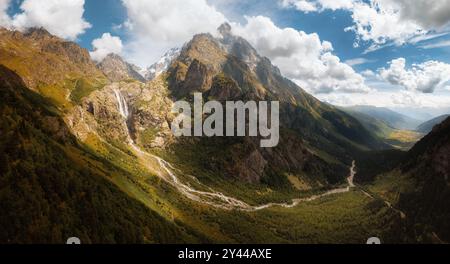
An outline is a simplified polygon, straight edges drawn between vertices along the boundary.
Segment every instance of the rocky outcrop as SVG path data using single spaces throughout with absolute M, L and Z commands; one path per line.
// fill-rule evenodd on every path
M 93 134 L 97 135 L 111 143 L 120 142 L 127 144 L 131 140 L 142 147 L 149 148 L 163 148 L 172 141 L 172 134 L 170 130 L 169 123 L 173 118 L 170 113 L 173 102 L 168 98 L 168 91 L 164 81 L 160 79 L 156 79 L 146 84 L 139 82 L 116 82 L 111 84 L 100 90 L 94 92 L 89 96 L 83 100 L 82 105 L 73 109 L 67 117 L 68 123 L 74 132 L 81 140 L 86 139 L 89 134 Z M 123 112 L 126 107 L 126 116 Z
M 226 100 L 236 101 L 241 99 L 243 95 L 242 91 L 237 82 L 231 78 L 224 75 L 217 75 L 213 80 L 211 89 L 208 95 L 211 98 L 221 102 L 228 101 Z
M 230 170 L 230 174 L 235 174 L 238 179 L 252 183 L 260 183 L 261 178 L 264 174 L 266 167 L 268 163 L 261 154 L 259 150 L 255 150 L 252 152 L 243 159 L 238 161 L 234 164 L 232 166 Z
M 117 82 L 131 80 L 135 80 L 139 81 L 144 82 L 146 81 L 144 77 L 139 73 L 140 69 L 139 67 L 126 62 L 118 55 L 114 54 L 110 54 L 102 60 L 97 66 L 107 76 L 110 81 Z
M 204 92 L 208 91 L 211 87 L 213 75 L 206 65 L 195 59 L 190 65 L 187 72 L 182 89 L 183 89 L 184 95 L 197 91 L 198 92 Z

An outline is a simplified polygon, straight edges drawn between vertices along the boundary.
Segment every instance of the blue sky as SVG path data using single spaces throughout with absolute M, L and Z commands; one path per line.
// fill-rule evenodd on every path
M 450 107 L 450 76 L 450 49 L 450 0 L 434 0 L 434 5 L 442 5 L 437 11 L 419 12 L 412 7 L 405 8 L 405 0 L 294 0 L 249 1 L 224 0 L 60 0 L 70 5 L 59 4 L 54 6 L 49 2 L 33 0 L 0 0 L 0 12 L 3 4 L 8 6 L 6 23 L 0 19 L 0 23 L 12 27 L 44 26 L 52 33 L 73 40 L 91 51 L 105 49 L 93 56 L 100 59 L 107 51 L 119 53 L 128 60 L 143 67 L 151 65 L 169 48 L 182 46 L 193 34 L 207 31 L 212 33 L 219 24 L 226 21 L 231 23 L 236 33 L 249 40 L 261 54 L 270 58 L 282 71 L 285 75 L 322 100 L 341 105 L 368 104 L 397 108 L 433 109 L 436 114 L 448 111 Z M 426 10 L 427 0 L 417 0 L 416 5 L 419 10 Z M 52 17 L 55 10 L 59 10 L 59 16 Z M 374 2 L 380 2 L 379 9 L 375 8 Z
M 232 11 L 227 11 L 226 7 L 224 12 L 229 14 L 230 17 L 244 21 L 243 17 L 246 15 L 265 15 L 271 17 L 276 24 L 280 27 L 290 27 L 310 33 L 318 33 L 322 39 L 332 42 L 336 53 L 341 59 L 346 60 L 363 57 L 372 62 L 362 65 L 358 65 L 354 68 L 361 70 L 369 69 L 375 70 L 381 67 L 385 67 L 387 62 L 400 57 L 408 58 L 409 64 L 435 59 L 448 63 L 450 63 L 450 46 L 434 49 L 423 49 L 419 47 L 423 44 L 446 40 L 450 40 L 450 35 L 444 36 L 415 45 L 407 44 L 400 46 L 392 46 L 367 54 L 363 54 L 366 49 L 371 45 L 367 43 L 358 48 L 353 48 L 353 43 L 356 35 L 352 32 L 346 32 L 343 30 L 353 24 L 350 12 L 343 10 L 316 12 L 305 13 L 294 9 L 281 8 L 277 1 L 258 1 L 252 0 L 247 1 L 237 2 Z
M 271 17 L 279 27 L 290 27 L 310 33 L 318 33 L 321 39 L 330 41 L 333 45 L 336 53 L 343 61 L 362 57 L 371 61 L 362 65 L 357 65 L 353 68 L 361 71 L 367 69 L 375 70 L 386 65 L 391 60 L 400 57 L 408 58 L 408 64 L 424 62 L 423 61 L 434 59 L 450 63 L 450 45 L 446 47 L 433 49 L 423 49 L 418 45 L 407 44 L 400 46 L 392 46 L 367 54 L 363 54 L 369 43 L 358 48 L 352 48 L 356 35 L 352 32 L 345 32 L 344 29 L 352 25 L 350 12 L 341 10 L 333 11 L 328 10 L 320 13 L 306 13 L 293 9 L 281 8 L 277 1 L 267 1 L 249 0 L 247 1 L 235 1 L 230 9 L 230 1 L 223 1 L 224 4 L 216 3 L 218 9 L 223 8 L 223 13 L 235 21 L 245 22 L 245 16 L 251 16 L 262 15 Z M 105 31 L 121 37 L 123 41 L 127 41 L 127 33 L 121 30 L 115 30 L 114 26 L 123 24 L 127 18 L 127 11 L 120 0 L 86 0 L 84 18 L 93 25 L 75 41 L 91 51 L 93 40 L 100 37 Z M 8 12 L 12 15 L 18 13 L 23 0 L 15 0 Z M 450 40 L 450 35 L 446 35 L 420 44 L 432 43 L 443 40 Z M 215 0 L 210 2 L 214 4 Z

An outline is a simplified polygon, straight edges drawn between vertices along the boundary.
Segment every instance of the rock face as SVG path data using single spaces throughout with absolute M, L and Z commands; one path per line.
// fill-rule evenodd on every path
M 190 65 L 187 72 L 184 82 L 183 92 L 190 93 L 197 91 L 200 92 L 205 92 L 209 90 L 211 86 L 213 77 L 211 73 L 210 75 L 206 65 L 195 59 Z
M 74 132 L 79 138 L 83 139 L 90 133 L 94 133 L 105 139 L 127 144 L 131 140 L 141 146 L 148 148 L 164 148 L 171 140 L 172 134 L 169 127 L 169 123 L 173 118 L 170 112 L 173 103 L 168 97 L 168 91 L 161 79 L 156 79 L 151 82 L 145 84 L 137 81 L 133 82 L 116 82 L 109 85 L 100 90 L 94 92 L 89 96 L 84 99 L 81 105 L 73 109 L 67 118 L 70 126 Z
M 266 168 L 268 162 L 264 158 L 261 153 L 257 150 L 255 150 L 242 160 L 236 163 L 233 167 L 231 171 L 237 174 L 239 178 L 245 181 L 252 183 L 260 183 L 262 175 L 263 175 Z
M 143 82 L 147 81 L 145 79 L 139 72 L 141 70 L 139 67 L 126 62 L 118 55 L 114 54 L 110 54 L 106 57 L 97 65 L 99 69 L 103 71 L 110 81 L 117 82 L 129 80 L 137 80 Z
M 23 33 L 23 37 L 27 38 L 40 45 L 40 52 L 51 53 L 57 56 L 66 58 L 74 64 L 88 66 L 86 65 L 92 66 L 92 62 L 90 59 L 89 53 L 86 49 L 80 48 L 80 46 L 73 42 L 63 40 L 50 34 L 48 31 L 43 28 L 31 28 Z M 20 36 L 17 33 L 16 36 Z
M 224 75 L 217 75 L 212 81 L 212 85 L 209 94 L 210 97 L 215 99 L 221 102 L 228 100 L 237 101 L 241 99 L 243 95 L 243 93 L 237 82 L 235 80 Z

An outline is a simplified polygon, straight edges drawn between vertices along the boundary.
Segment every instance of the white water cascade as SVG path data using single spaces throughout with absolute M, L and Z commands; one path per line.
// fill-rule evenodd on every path
M 127 120 L 129 116 L 128 104 L 127 103 L 125 99 L 119 90 L 115 89 L 114 90 L 114 94 L 115 92 L 116 99 L 118 103 L 118 108 L 121 115 Z

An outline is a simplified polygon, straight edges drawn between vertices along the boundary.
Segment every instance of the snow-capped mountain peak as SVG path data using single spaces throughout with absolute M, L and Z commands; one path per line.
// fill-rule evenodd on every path
M 155 63 L 149 67 L 145 70 L 144 69 L 141 73 L 145 78 L 145 79 L 149 81 L 154 79 L 160 75 L 162 73 L 168 69 L 171 63 L 180 53 L 180 49 L 178 48 L 173 48 L 168 51 Z

